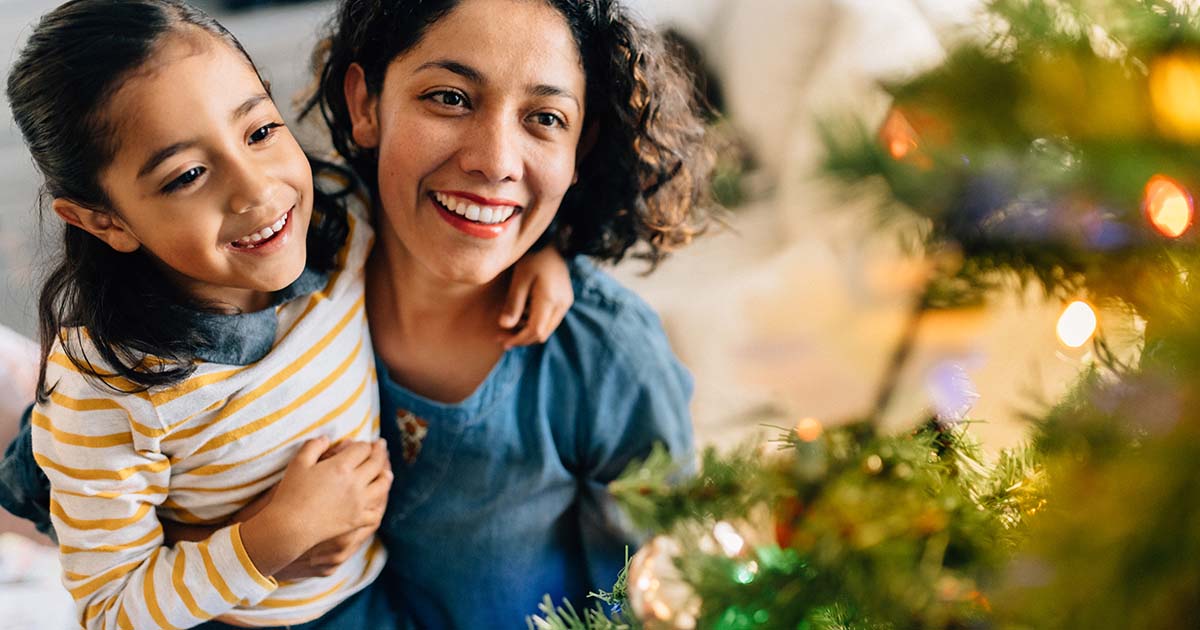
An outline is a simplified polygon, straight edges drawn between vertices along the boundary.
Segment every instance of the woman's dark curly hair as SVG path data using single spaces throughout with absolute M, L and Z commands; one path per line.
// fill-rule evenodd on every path
M 586 127 L 597 138 L 579 166 L 579 181 L 568 190 L 548 235 L 564 255 L 584 254 L 615 263 L 641 240 L 649 246 L 635 254 L 655 265 L 670 251 L 689 242 L 706 226 L 713 156 L 693 81 L 657 34 L 639 24 L 617 0 L 544 0 L 563 15 L 580 50 L 587 82 Z M 390 62 L 418 44 L 429 26 L 454 9 L 460 0 L 342 0 L 312 61 L 317 78 L 315 91 L 304 105 L 302 116 L 318 109 L 329 127 L 335 149 L 366 184 L 376 191 L 377 164 L 375 151 L 357 147 L 352 136 L 352 125 L 343 90 L 345 75 L 352 62 L 362 66 L 369 92 L 379 95 Z
M 68 200 L 94 211 L 117 212 L 100 183 L 100 175 L 116 152 L 115 122 L 109 119 L 106 104 L 124 80 L 150 60 L 166 37 L 174 33 L 203 32 L 238 51 L 253 69 L 254 64 L 235 37 L 207 14 L 179 0 L 72 0 L 42 16 L 7 76 L 7 94 L 14 119 L 44 180 L 44 195 Z M 176 292 L 146 252 L 120 253 L 82 229 L 66 225 L 58 261 L 42 286 L 38 307 L 41 362 L 38 390 L 39 401 L 50 394 L 44 377 L 51 348 L 66 328 L 85 331 L 106 371 L 101 371 L 78 343 L 63 342 L 64 352 L 74 365 L 104 386 L 127 393 L 180 382 L 195 370 L 195 350 L 208 342 L 173 309 L 180 305 L 204 309 Z M 307 237 L 308 265 L 321 271 L 330 268 L 348 230 L 345 210 L 335 196 L 318 192 L 314 197 L 315 219 Z M 333 167 L 312 159 L 314 173 Z

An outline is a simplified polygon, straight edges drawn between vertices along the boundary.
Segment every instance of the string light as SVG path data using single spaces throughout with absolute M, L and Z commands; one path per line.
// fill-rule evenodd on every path
M 1161 175 L 1156 175 L 1150 179 L 1145 188 L 1143 206 L 1147 218 L 1155 229 L 1168 238 L 1177 238 L 1186 232 L 1192 223 L 1194 212 L 1194 202 L 1188 190 L 1171 178 Z
M 1154 60 L 1150 68 L 1149 81 L 1151 101 L 1159 129 L 1166 137 L 1185 142 L 1200 142 L 1200 56 L 1195 53 L 1165 55 Z
M 823 433 L 823 427 L 819 420 L 811 417 L 807 417 L 800 420 L 795 427 L 796 436 L 802 441 L 807 442 L 812 442 L 818 439 Z
M 1074 301 L 1067 306 L 1058 320 L 1057 333 L 1059 340 L 1065 345 L 1072 348 L 1079 348 L 1088 342 L 1096 332 L 1098 324 L 1098 319 L 1095 312 L 1090 305 L 1082 301 Z
M 915 130 L 904 115 L 896 108 L 891 108 L 879 132 L 881 142 L 894 160 L 902 160 L 917 152 L 919 145 L 919 138 Z
M 727 557 L 734 557 L 741 553 L 745 545 L 745 540 L 740 536 L 732 525 L 725 521 L 721 521 L 716 524 L 713 529 L 712 534 L 724 552 Z

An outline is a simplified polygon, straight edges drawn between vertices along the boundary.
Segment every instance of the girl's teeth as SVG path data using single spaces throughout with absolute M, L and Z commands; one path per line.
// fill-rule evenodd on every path
M 481 220 L 481 211 L 479 207 L 474 205 L 471 205 L 466 209 L 465 214 L 466 218 L 473 221 L 477 221 Z
M 287 222 L 287 215 L 285 214 L 273 224 L 247 236 L 240 238 L 235 242 L 241 245 L 250 246 L 259 243 L 269 238 L 280 231 Z

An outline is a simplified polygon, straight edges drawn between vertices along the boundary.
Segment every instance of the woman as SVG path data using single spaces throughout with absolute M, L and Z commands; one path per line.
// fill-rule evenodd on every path
M 709 157 L 687 78 L 670 64 L 656 37 L 640 28 L 616 1 L 473 0 L 430 2 L 348 0 L 342 3 L 323 59 L 319 92 L 308 105 L 323 112 L 335 145 L 375 194 L 379 239 L 368 268 L 368 313 L 379 364 L 382 413 L 397 476 L 380 532 L 397 560 L 389 566 L 400 601 L 420 626 L 470 628 L 517 624 L 548 594 L 582 602 L 590 590 L 611 587 L 635 538 L 622 525 L 605 485 L 659 441 L 682 463 L 691 460 L 690 378 L 670 350 L 657 318 L 645 304 L 581 258 L 571 264 L 577 301 L 544 346 L 501 352 L 483 331 L 487 312 L 507 292 L 506 270 L 544 235 L 565 254 L 615 261 L 639 243 L 653 262 L 694 235 L 707 184 Z M 512 215 L 498 230 L 472 222 L 476 207 Z
M 691 460 L 690 378 L 672 354 L 656 317 L 646 305 L 580 257 L 571 262 L 576 302 L 544 346 L 506 350 L 494 337 L 493 314 L 507 292 L 513 263 L 540 240 L 571 254 L 617 262 L 633 248 L 653 263 L 697 233 L 711 163 L 687 78 L 670 64 L 659 43 L 612 0 L 470 0 L 454 1 L 346 0 L 341 4 L 329 39 L 319 53 L 320 85 L 308 108 L 322 111 L 337 149 L 373 193 L 378 240 L 367 269 L 368 311 L 380 378 L 384 434 L 390 444 L 396 478 L 380 532 L 390 549 L 389 574 L 398 599 L 421 627 L 517 626 L 546 594 L 583 601 L 588 591 L 611 586 L 633 541 L 604 488 L 627 464 L 661 441 L 681 463 Z

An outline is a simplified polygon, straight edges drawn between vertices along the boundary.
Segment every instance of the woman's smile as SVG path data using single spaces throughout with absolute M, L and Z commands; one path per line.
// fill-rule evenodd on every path
M 355 143 L 376 150 L 382 243 L 416 259 L 440 281 L 476 285 L 492 283 L 530 249 L 550 225 L 574 179 L 586 97 L 586 80 L 576 44 L 565 17 L 548 4 L 519 2 L 464 2 L 431 25 L 417 44 L 389 64 L 378 93 L 370 91 L 361 68 L 352 68 L 347 81 L 347 101 L 354 119 Z
M 503 199 L 493 199 L 458 191 L 433 191 L 429 195 L 439 215 L 452 226 L 464 233 L 479 238 L 489 239 L 499 237 L 513 224 L 521 213 L 522 207 L 514 202 Z

